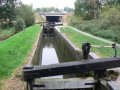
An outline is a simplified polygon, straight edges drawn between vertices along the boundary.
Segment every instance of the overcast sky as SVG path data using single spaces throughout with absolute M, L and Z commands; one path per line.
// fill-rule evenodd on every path
M 61 9 L 67 6 L 67 7 L 74 8 L 74 2 L 77 0 L 21 0 L 24 4 L 28 4 L 28 5 L 32 4 L 33 6 L 33 8 L 37 8 L 40 7 L 38 8 L 45 7 L 56 7 L 60 9 Z

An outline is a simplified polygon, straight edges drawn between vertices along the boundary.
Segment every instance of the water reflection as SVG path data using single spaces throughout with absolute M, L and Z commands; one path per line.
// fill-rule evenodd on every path
M 47 37 L 43 38 L 43 44 L 42 49 L 43 47 L 42 52 L 42 57 L 41 61 L 42 61 L 41 65 L 47 65 L 59 63 L 59 61 L 54 47 L 54 41 L 53 37 Z
M 43 49 L 42 54 L 42 64 L 40 65 L 47 65 L 59 63 L 55 49 L 53 47 L 49 47 L 45 46 Z
M 67 62 L 75 60 L 74 56 L 73 56 L 65 44 L 62 40 L 57 43 L 58 40 L 54 37 L 44 37 L 42 41 L 42 48 L 41 46 L 42 50 L 42 59 L 40 58 L 42 60 L 39 60 L 43 62 L 39 64 L 42 65 L 46 65 L 55 64 L 61 62 L 59 63 L 66 62 Z
M 39 51 L 38 49 L 39 53 L 38 51 L 35 56 L 35 60 L 32 61 L 36 61 L 32 64 L 35 65 L 46 65 L 55 64 L 59 63 L 72 61 L 75 60 L 75 59 L 71 53 L 70 51 L 62 40 L 58 39 L 55 37 L 43 37 L 42 39 L 42 43 L 39 44 L 43 44 L 39 46 L 41 47 L 38 47 Z M 63 76 L 59 75 L 61 76 L 47 77 L 50 78 L 63 78 Z M 66 78 L 67 75 L 64 75 L 64 78 Z M 68 76 L 72 76 L 73 77 L 74 75 L 70 75 Z
M 42 57 L 41 61 L 42 61 L 41 65 L 47 65 L 59 63 L 58 57 L 54 46 L 54 38 L 52 37 L 45 37 L 44 39 L 43 37 L 42 51 Z M 64 76 L 61 75 L 57 76 L 46 77 L 43 79 L 47 79 L 50 78 L 48 79 L 53 78 L 64 78 L 62 77 Z

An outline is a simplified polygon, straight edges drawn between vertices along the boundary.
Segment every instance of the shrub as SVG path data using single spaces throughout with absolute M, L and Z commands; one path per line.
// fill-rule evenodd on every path
M 75 17 L 77 16 L 73 15 L 69 18 L 69 23 L 68 24 L 72 26 L 79 26 L 81 24 L 82 20 L 80 17 Z
M 25 20 L 26 27 L 28 27 L 34 24 L 35 22 L 35 14 L 33 10 L 32 6 L 26 5 L 22 5 L 16 8 L 16 13 L 19 17 L 23 18 L 24 22 Z
M 16 32 L 18 32 L 25 29 L 26 26 L 24 20 L 22 18 L 18 18 L 16 21 L 15 28 Z
M 106 29 L 110 27 L 111 26 L 115 25 L 119 25 L 120 23 L 120 11 L 116 8 L 111 8 L 107 11 L 104 11 L 103 14 L 102 13 L 100 18 L 102 19 L 99 20 L 101 28 L 102 29 Z
M 70 22 L 69 23 L 70 25 L 75 27 L 79 29 L 80 30 L 93 34 L 93 35 L 101 37 L 112 40 L 116 42 L 120 43 L 120 37 L 119 39 L 120 35 L 120 8 L 112 7 L 113 8 L 108 8 L 101 13 L 100 18 L 93 20 L 82 20 L 81 18 L 81 22 L 79 18 L 78 20 L 79 17 L 74 17 L 74 16 L 70 18 Z

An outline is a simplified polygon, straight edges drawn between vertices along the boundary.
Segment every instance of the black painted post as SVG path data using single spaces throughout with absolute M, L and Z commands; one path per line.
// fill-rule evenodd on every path
M 26 89 L 29 90 L 29 85 L 27 81 Z
M 27 82 L 27 90 L 30 90 L 28 89 L 33 90 L 33 88 L 34 80 L 26 80 Z M 33 69 L 35 67 L 31 65 L 27 65 L 29 66 L 26 66 L 22 69 L 24 70 L 29 69 Z M 26 77 L 23 78 L 26 79 Z
M 94 71 L 94 78 L 97 82 L 96 81 L 95 90 L 96 90 L 96 89 L 101 90 L 100 87 L 101 89 L 101 85 L 100 78 L 104 78 L 106 75 L 105 74 L 106 70 L 100 70 L 98 71 Z
M 96 90 L 100 90 L 100 72 L 98 71 L 94 71 L 94 79 L 96 80 L 95 89 Z
M 114 57 L 117 58 L 117 53 L 116 44 L 112 44 L 112 48 L 114 49 L 115 53 Z
M 29 86 L 28 86 L 30 90 L 33 90 L 34 80 L 29 80 L 28 83 Z
M 83 58 L 84 59 L 88 59 L 91 46 L 90 43 L 83 43 L 82 46 Z

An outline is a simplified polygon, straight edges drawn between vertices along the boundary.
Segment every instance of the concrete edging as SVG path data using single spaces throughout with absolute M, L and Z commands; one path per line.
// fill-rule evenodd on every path
M 59 26 L 62 27 L 69 27 L 76 31 L 77 32 L 81 33 L 82 34 L 92 38 L 106 43 L 111 44 L 116 43 L 118 47 L 119 45 L 120 47 L 120 44 L 119 44 L 115 42 L 110 41 L 100 37 L 95 36 L 85 32 L 75 28 L 70 26 Z
M 74 50 L 73 51 L 73 54 L 74 52 L 76 56 L 80 58 L 78 60 L 80 59 L 84 59 L 79 57 L 83 56 L 82 55 L 82 50 L 75 46 L 76 45 L 72 43 L 65 35 L 66 34 L 60 33 L 60 29 L 58 28 L 62 26 L 57 26 L 56 28 L 55 26 L 55 31 L 65 42 L 69 48 L 70 49 Z M 90 52 L 89 57 L 93 59 L 96 59 L 101 58 L 95 54 L 96 53 Z
M 95 39 L 106 43 L 111 44 L 115 43 L 116 42 L 112 42 L 108 40 L 98 37 L 92 35 L 85 32 L 79 30 L 75 28 L 69 26 L 65 26 L 66 27 L 70 27 L 71 28 L 79 33 L 81 33 L 85 35 Z M 90 52 L 89 56 L 90 54 L 90 58 L 95 59 L 102 58 L 100 57 L 93 52 Z M 119 73 L 120 75 L 120 68 L 119 67 L 117 68 L 107 69 L 109 70 L 107 71 L 112 70 L 115 72 Z M 64 26 L 58 26 L 55 28 L 59 31 L 57 32 L 60 32 L 59 27 L 64 27 Z M 119 74 L 119 77 L 118 77 L 116 82 L 118 82 L 118 80 L 120 84 L 120 76 Z M 120 47 L 120 44 L 116 43 L 118 47 L 119 45 Z M 75 46 L 75 45 L 74 44 L 74 46 Z M 81 50 L 80 49 L 80 51 L 81 51 Z
M 39 39 L 42 39 L 42 31 L 39 33 L 39 34 L 35 43 L 33 46 L 31 52 L 33 53 L 30 53 L 30 55 L 27 60 L 29 61 L 27 64 L 27 66 L 30 66 L 34 57 L 35 53 L 39 43 L 39 41 L 42 41 Z M 42 30 L 42 26 L 41 29 Z

